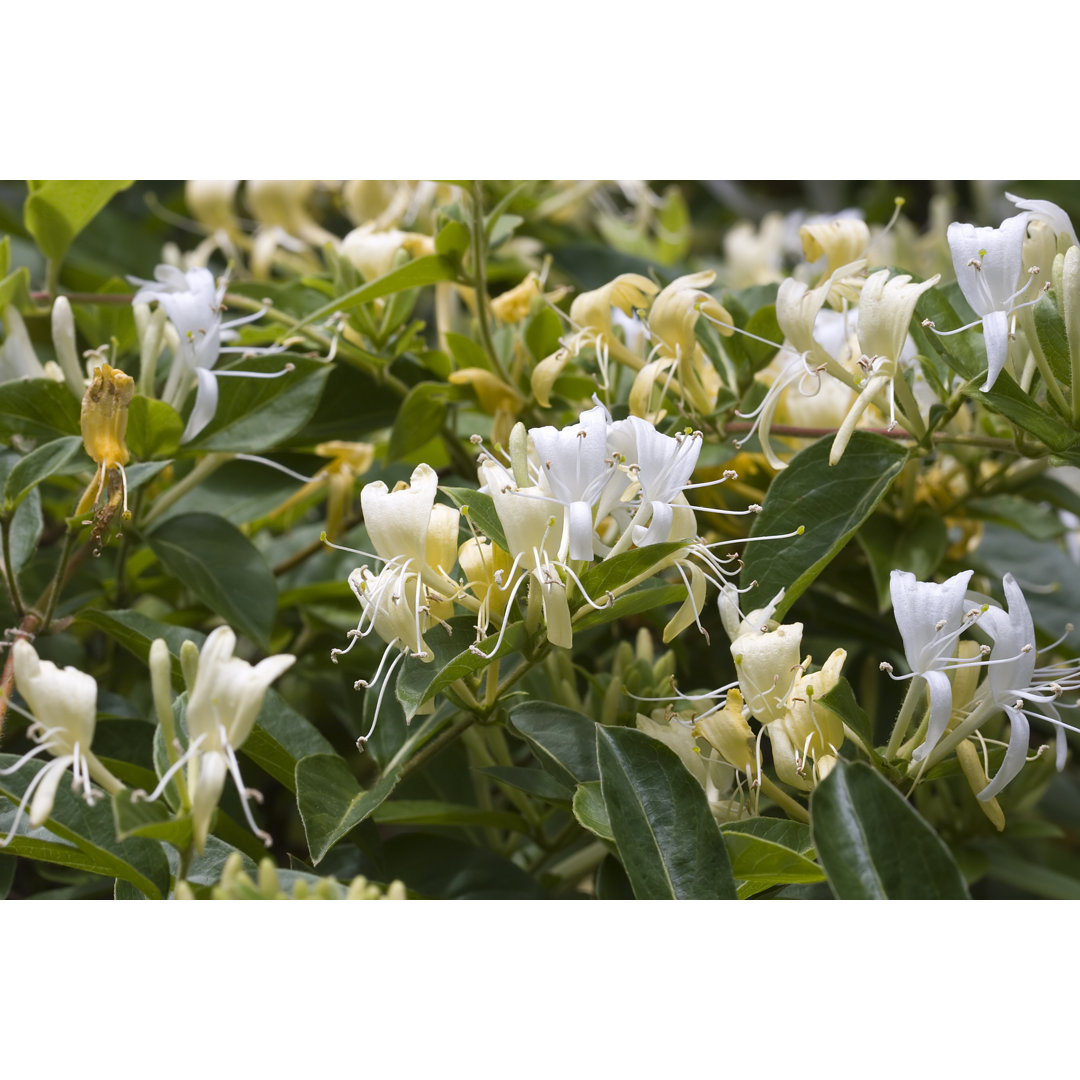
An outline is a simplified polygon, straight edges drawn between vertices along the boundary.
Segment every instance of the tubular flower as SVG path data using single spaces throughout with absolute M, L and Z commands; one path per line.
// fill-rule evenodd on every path
M 662 371 L 674 366 L 682 393 L 690 405 L 698 412 L 707 415 L 715 408 L 721 382 L 719 375 L 697 341 L 695 331 L 698 319 L 704 314 L 723 336 L 732 336 L 733 318 L 720 303 L 702 289 L 716 280 L 714 271 L 704 271 L 676 279 L 656 296 L 648 317 L 648 327 L 659 358 L 653 362 Z M 646 365 L 637 380 L 648 378 L 650 387 L 655 375 L 652 365 Z
M 1063 722 L 1054 704 L 1064 692 L 1080 688 L 1080 668 L 1061 665 L 1038 667 L 1034 625 L 1027 603 L 1019 586 L 1011 574 L 1006 574 L 1002 581 L 1008 608 L 988 607 L 979 625 L 990 634 L 994 643 L 986 666 L 989 701 L 1008 716 L 1010 724 L 1010 737 L 1004 760 L 995 776 L 977 795 L 983 801 L 993 799 L 1021 770 L 1026 760 L 1030 736 L 1029 717 L 1043 719 L 1056 726 L 1057 768 L 1064 769 L 1067 750 L 1064 731 L 1078 729 Z M 1026 702 L 1041 707 L 1034 711 L 1024 706 Z
M 182 402 L 191 375 L 195 376 L 197 385 L 196 400 L 181 439 L 182 444 L 192 439 L 209 424 L 217 410 L 218 396 L 217 378 L 224 376 L 240 376 L 254 378 L 277 378 L 294 369 L 290 363 L 278 372 L 264 373 L 212 370 L 222 353 L 238 352 L 266 354 L 281 351 L 281 347 L 250 349 L 222 346 L 223 342 L 235 337 L 234 328 L 262 317 L 262 311 L 224 323 L 221 318 L 226 286 L 223 280 L 216 285 L 209 270 L 197 267 L 185 272 L 163 263 L 155 268 L 155 282 L 130 279 L 140 287 L 132 299 L 133 304 L 156 302 L 165 310 L 179 338 L 179 348 L 162 396 L 165 401 L 176 406 Z
M 977 607 L 973 611 L 965 602 L 965 594 L 973 571 L 960 572 L 941 584 L 917 581 L 913 573 L 893 569 L 890 579 L 890 590 L 895 618 L 903 643 L 905 655 L 913 677 L 919 677 L 926 683 L 929 700 L 929 715 L 925 740 L 912 754 L 913 761 L 920 761 L 932 751 L 946 730 L 952 710 L 952 686 L 947 672 L 954 664 L 954 654 L 958 637 L 972 625 L 981 612 Z
M 93 677 L 69 666 L 61 670 L 49 661 L 42 661 L 33 646 L 24 637 L 18 637 L 12 646 L 15 685 L 35 717 L 28 733 L 38 744 L 0 775 L 10 775 L 41 752 L 48 752 L 54 759 L 35 775 L 27 786 L 7 836 L 0 844 L 3 848 L 15 837 L 18 824 L 31 798 L 29 820 L 31 827 L 42 826 L 51 813 L 60 781 L 69 766 L 74 774 L 73 789 L 81 792 L 91 806 L 100 795 L 92 786 L 91 777 L 113 794 L 124 786 L 103 767 L 90 750 L 96 724 L 97 684 Z
M 830 287 L 827 294 L 829 303 L 838 309 L 844 301 L 853 302 L 858 301 L 860 292 L 858 279 L 844 275 L 836 276 L 835 272 L 841 268 L 855 263 L 864 257 L 870 245 L 870 230 L 863 219 L 852 217 L 841 217 L 826 221 L 821 221 L 804 224 L 798 232 L 806 261 L 814 263 L 824 255 L 827 261 L 823 277 L 830 279 Z
M 127 502 L 127 482 L 124 467 L 131 457 L 125 441 L 129 405 L 134 394 L 134 380 L 126 374 L 103 363 L 96 369 L 83 397 L 81 411 L 81 426 L 84 448 L 97 465 L 97 471 L 76 509 L 76 515 L 85 513 L 104 495 L 113 506 L 121 499 L 124 518 L 130 518 Z
M 1004 367 L 1008 352 L 1010 318 L 1024 305 L 1014 303 L 1031 285 L 1033 277 L 1020 284 L 1024 242 L 1027 231 L 1028 214 L 1024 213 L 1005 220 L 998 229 L 954 222 L 949 225 L 947 235 L 958 283 L 966 300 L 979 317 L 983 328 L 988 367 L 986 380 L 981 388 L 984 392 L 991 389 Z M 939 331 L 930 323 L 928 327 L 943 336 L 971 329 L 977 322 L 947 331 Z
M 162 776 L 156 789 L 146 799 L 152 801 L 158 798 L 174 775 L 187 764 L 187 789 L 190 797 L 194 844 L 197 852 L 203 851 L 227 775 L 232 776 L 241 799 L 248 826 L 269 845 L 271 837 L 256 826 L 248 804 L 250 792 L 243 783 L 236 753 L 251 733 L 269 686 L 296 661 L 290 653 L 266 657 L 255 666 L 235 656 L 236 636 L 229 626 L 218 626 L 206 639 L 197 656 L 186 709 L 186 718 L 189 740 L 187 749 Z M 164 658 L 167 669 L 167 650 L 151 651 L 151 669 Z M 167 682 L 163 706 L 168 706 Z M 194 645 L 184 644 L 194 654 Z

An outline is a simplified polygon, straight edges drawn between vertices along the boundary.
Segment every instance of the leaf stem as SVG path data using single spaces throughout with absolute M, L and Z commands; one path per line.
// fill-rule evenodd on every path
M 233 459 L 235 455 L 227 453 L 209 453 L 193 467 L 190 472 L 161 495 L 153 504 L 145 517 L 140 523 L 140 528 L 144 529 L 152 521 L 173 505 L 186 493 L 196 487 L 223 465 Z
M 483 215 L 482 186 L 481 181 L 473 181 L 472 202 L 472 238 L 473 258 L 472 275 L 476 299 L 477 319 L 484 348 L 492 363 L 493 369 L 500 379 L 508 385 L 513 385 L 498 356 L 490 333 L 486 276 L 487 237 Z

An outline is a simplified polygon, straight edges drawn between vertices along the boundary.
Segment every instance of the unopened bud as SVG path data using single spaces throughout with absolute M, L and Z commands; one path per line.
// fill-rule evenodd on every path
M 52 337 L 57 358 L 64 375 L 64 379 L 70 390 L 79 398 L 83 397 L 86 385 L 79 359 L 76 343 L 76 330 L 71 306 L 67 297 L 58 295 L 53 304 L 51 320 Z

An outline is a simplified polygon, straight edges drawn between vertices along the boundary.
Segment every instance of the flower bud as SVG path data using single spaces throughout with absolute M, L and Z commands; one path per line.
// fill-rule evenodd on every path
M 52 338 L 58 361 L 63 372 L 66 384 L 77 397 L 82 398 L 85 390 L 85 381 L 77 353 L 75 324 L 70 303 L 66 296 L 58 296 L 54 301 L 51 319 Z

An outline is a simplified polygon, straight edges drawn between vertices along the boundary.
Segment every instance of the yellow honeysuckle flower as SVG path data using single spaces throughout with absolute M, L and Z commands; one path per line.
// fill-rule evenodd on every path
M 815 262 L 824 255 L 827 261 L 822 280 L 832 279 L 827 300 L 834 308 L 840 308 L 844 300 L 855 302 L 859 297 L 859 279 L 845 275 L 834 278 L 834 273 L 837 269 L 861 259 L 865 256 L 871 241 L 870 230 L 862 219 L 846 217 L 803 225 L 800 229 L 800 237 L 805 258 L 810 262 Z
M 85 450 L 98 466 L 95 476 L 81 498 L 75 513 L 84 514 L 96 503 L 108 486 L 107 501 L 114 504 L 122 496 L 124 517 L 130 517 L 127 505 L 127 482 L 123 466 L 128 463 L 130 456 L 125 440 L 129 405 L 134 394 L 134 381 L 130 376 L 106 363 L 98 367 L 83 397 L 81 413 L 81 426 Z

